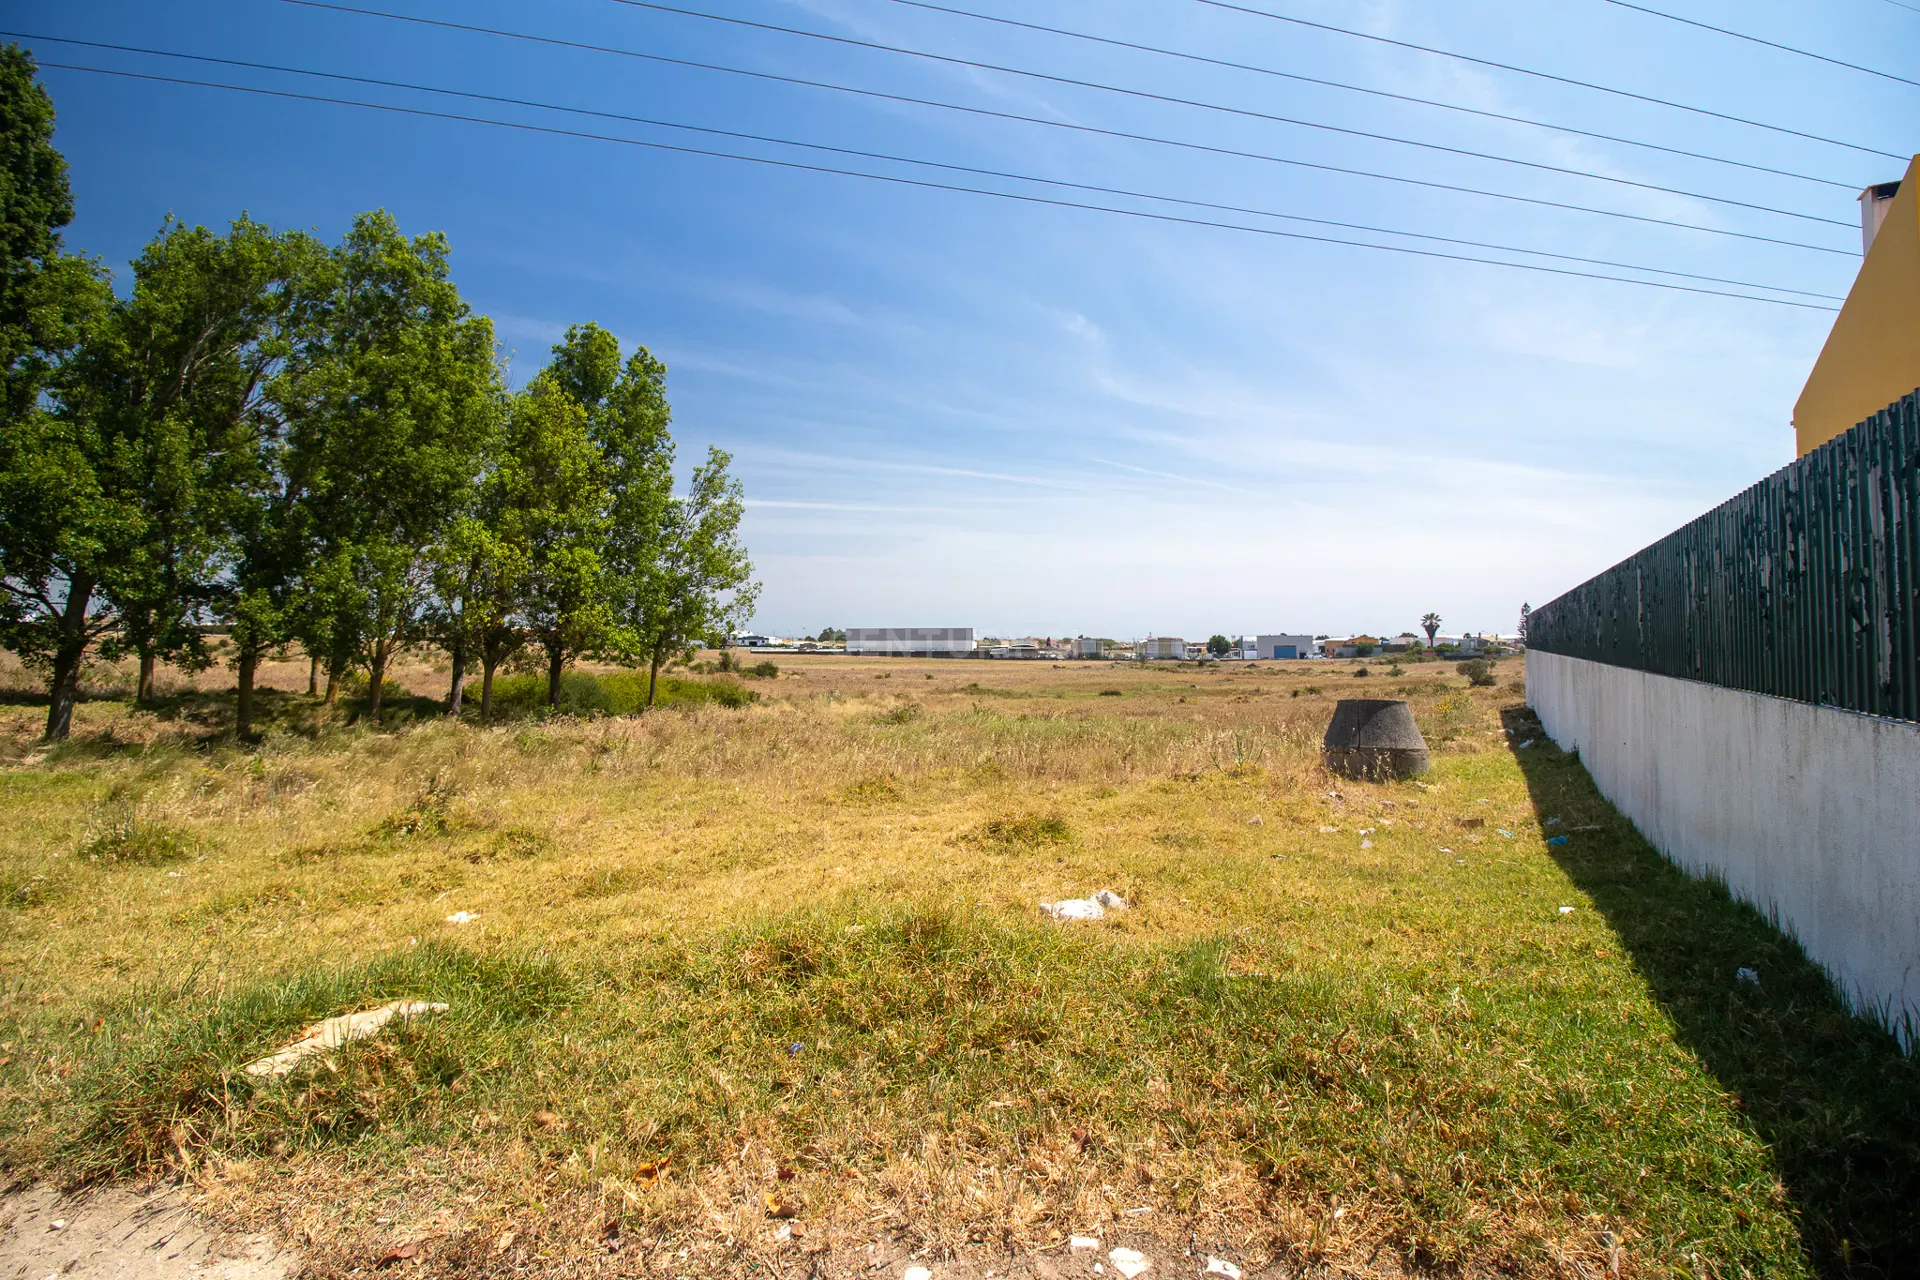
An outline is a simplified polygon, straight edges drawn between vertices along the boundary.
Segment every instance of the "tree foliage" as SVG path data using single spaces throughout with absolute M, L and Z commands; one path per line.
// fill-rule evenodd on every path
M 448 710 L 459 715 L 468 667 L 484 671 L 481 714 L 489 712 L 494 672 L 537 649 L 554 704 L 566 665 L 585 657 L 647 660 L 654 678 L 666 659 L 745 622 L 758 589 L 739 532 L 744 502 L 725 453 L 713 448 L 677 496 L 665 367 L 643 346 L 623 360 L 618 339 L 593 323 L 571 327 L 542 372 L 510 394 L 490 322 L 466 306 L 452 280 L 444 236 L 407 237 L 385 211 L 361 214 L 336 246 L 240 218 L 223 234 L 168 220 L 134 266 L 124 299 L 97 265 L 62 251 L 59 231 L 73 216 L 64 161 L 51 144 L 53 109 L 25 53 L 0 48 L 0 351 L 6 379 L 0 437 L 0 642 L 49 678 L 49 738 L 67 734 L 82 665 L 91 654 L 139 656 L 143 698 L 161 661 L 193 669 L 209 664 L 208 626 L 224 623 L 238 680 L 237 729 L 250 734 L 258 663 L 295 643 L 327 669 L 329 701 L 348 672 L 368 673 L 368 715 L 379 718 L 386 671 L 396 655 L 423 641 L 444 645 L 453 665 Z

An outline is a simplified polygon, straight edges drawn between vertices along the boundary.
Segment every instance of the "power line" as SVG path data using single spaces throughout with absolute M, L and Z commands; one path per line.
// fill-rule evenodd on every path
M 895 4 L 1006 26 L 1158 55 L 1202 64 L 1322 86 L 1603 141 L 1850 190 L 1857 190 L 1858 182 L 1834 180 L 1710 154 L 1540 120 L 1262 66 L 962 9 L 923 0 L 890 0 Z
M 1652 96 L 1384 36 L 1250 7 L 1227 0 L 1193 0 L 1197 3 L 1221 9 L 1443 57 L 1690 113 L 1873 155 L 1900 160 L 1910 158 L 1900 154 Z
M 958 57 L 679 7 L 650 0 L 612 0 L 626 6 L 906 56 L 974 69 L 1013 75 L 1066 86 L 1091 89 L 1151 101 L 1420 148 L 1717 203 L 1811 222 L 1853 228 L 1854 221 L 1820 216 L 1552 164 L 1311 121 L 1259 111 Z
M 1298 159 L 1276 155 L 937 100 L 566 39 L 364 8 L 323 0 L 283 0 L 288 4 L 610 55 L 858 96 L 1130 141 L 1143 142 L 1207 154 L 1258 161 L 1594 215 L 1848 257 L 1858 256 L 1853 250 L 1603 208 Z
M 921 189 L 978 195 L 1027 204 L 1107 213 L 1137 219 L 1242 232 L 1262 236 L 1499 267 L 1567 277 L 1608 281 L 1675 292 L 1712 296 L 1832 313 L 1838 308 L 1813 303 L 1495 259 L 1396 245 L 1387 245 L 1291 231 L 968 186 L 625 137 L 390 104 L 65 63 L 45 62 L 41 66 L 131 79 L 218 89 L 268 97 L 355 107 L 395 114 L 483 125 L 554 136 L 613 143 L 671 153 L 730 160 L 804 172 L 857 178 Z
M 1680 24 L 1711 32 L 1828 64 L 1920 88 L 1920 81 L 1732 30 L 1632 3 L 1627 0 L 1603 0 L 1606 3 Z
M 521 98 L 222 57 L 0 30 L 0 36 L 289 74 L 557 112 L 934 169 L 1205 209 L 1552 259 L 1842 302 L 1839 295 L 1637 264 L 1316 217 L 959 164 L 580 107 L 573 107 Z

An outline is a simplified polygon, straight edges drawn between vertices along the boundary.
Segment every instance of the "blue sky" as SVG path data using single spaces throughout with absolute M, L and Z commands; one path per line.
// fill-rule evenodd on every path
M 568 323 L 593 319 L 666 360 L 684 462 L 715 442 L 733 454 L 750 503 L 746 534 L 764 585 L 757 626 L 780 633 L 849 625 L 970 625 L 992 635 L 1398 631 L 1437 609 L 1450 629 L 1511 631 L 1521 601 L 1542 603 L 1790 460 L 1790 409 L 1832 318 L 1815 311 L 1017 202 L 477 125 L 49 68 L 80 211 L 67 242 L 122 269 L 168 213 L 217 227 L 240 213 L 337 237 L 356 210 L 387 207 L 408 231 L 445 230 L 465 297 L 491 317 L 522 381 Z M 1857 187 L 1901 175 L 1902 161 L 1182 0 L 952 0 L 952 6 L 1540 120 L 1828 179 L 1831 185 L 991 24 L 886 0 L 685 0 L 682 7 L 1497 155 L 1839 220 L 1841 227 L 1681 195 L 727 24 L 608 0 L 351 0 L 356 7 L 473 24 L 1057 121 L 1590 206 L 1852 251 L 1827 253 L 269 0 L 150 5 L 120 0 L 4 1 L 6 29 L 401 81 L 1197 200 L 1843 294 L 1858 266 Z M 1920 148 L 1920 89 L 1688 28 L 1599 0 L 1247 0 L 1265 9 L 1614 86 L 1904 156 Z M 333 95 L 1349 238 L 1421 244 L 1279 222 L 544 111 L 28 40 L 42 60 Z M 1920 67 L 1920 6 L 1888 0 L 1655 0 L 1654 7 L 1903 75 Z

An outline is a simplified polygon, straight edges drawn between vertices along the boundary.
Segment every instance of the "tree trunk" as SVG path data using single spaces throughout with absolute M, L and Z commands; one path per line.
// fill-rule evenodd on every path
M 656 651 L 651 658 L 646 706 L 651 709 L 655 703 L 658 674 L 663 658 L 662 654 Z
M 324 696 L 324 703 L 329 706 L 336 705 L 341 678 L 344 673 L 342 665 L 330 658 L 327 667 L 327 678 Z
M 546 646 L 548 657 L 549 679 L 548 706 L 557 706 L 563 669 L 566 655 L 564 645 L 557 640 L 547 642 Z
M 78 674 L 84 658 L 88 639 L 86 634 L 87 612 L 93 588 L 91 578 L 69 582 L 68 600 L 60 621 L 60 639 L 55 652 L 50 690 L 50 703 L 45 738 L 50 741 L 61 741 L 69 738 L 74 705 L 77 699 Z
M 368 715 L 377 725 L 379 719 L 384 675 L 389 657 L 388 643 L 383 640 L 375 643 L 370 661 Z
M 247 645 L 240 650 L 237 661 L 238 669 L 238 687 L 236 721 L 236 734 L 244 741 L 253 737 L 254 687 L 259 652 L 251 645 Z
M 464 634 L 456 632 L 450 651 L 452 670 L 447 716 L 457 719 L 461 716 L 465 679 L 465 669 L 466 647 Z
M 151 651 L 144 651 L 140 654 L 139 665 L 139 674 L 136 689 L 136 704 L 150 703 L 155 697 L 155 680 L 156 658 Z
M 320 662 L 318 655 L 310 655 L 309 681 L 307 693 L 310 697 L 318 694 L 318 677 Z
M 483 655 L 483 675 L 480 714 L 482 721 L 490 720 L 494 673 L 499 661 L 497 657 Z

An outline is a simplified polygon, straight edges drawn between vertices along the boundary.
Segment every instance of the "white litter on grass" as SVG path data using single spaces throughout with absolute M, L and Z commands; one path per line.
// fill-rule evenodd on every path
M 1520 743 L 1516 749 L 1526 749 L 1534 745 L 1536 739 L 1529 739 Z
M 446 917 L 444 922 L 455 925 L 464 925 L 470 923 L 479 917 L 464 910 L 460 910 Z
M 1756 970 L 1746 967 L 1741 967 L 1736 970 L 1736 980 L 1742 982 L 1757 986 L 1760 982 L 1760 976 Z
M 917 1266 L 906 1268 L 902 1280 L 931 1280 L 932 1274 L 928 1268 Z
M 1238 1266 L 1230 1261 L 1209 1255 L 1207 1259 L 1203 1274 L 1223 1276 L 1228 1280 L 1241 1280 L 1242 1272 Z
M 1102 1242 L 1097 1238 L 1077 1235 L 1070 1238 L 1070 1250 L 1089 1249 L 1097 1250 Z
M 1544 825 L 1556 825 L 1562 820 L 1558 817 L 1553 817 L 1548 819 L 1547 819 Z
M 1337 833 L 1339 829 L 1337 827 L 1322 825 L 1319 828 L 1319 833 L 1326 834 Z
M 1108 1252 L 1108 1259 L 1127 1280 L 1132 1280 L 1150 1268 L 1148 1260 L 1138 1251 L 1124 1247 L 1115 1247 Z
M 1558 908 L 1558 913 L 1563 916 L 1574 912 L 1575 907 L 1563 905 Z
M 1443 854 L 1451 854 L 1454 852 L 1451 848 L 1441 847 L 1438 851 Z
M 377 1034 L 390 1021 L 396 1018 L 411 1018 L 446 1011 L 449 1004 L 415 1001 L 394 1001 L 382 1006 L 350 1014 L 343 1014 L 306 1028 L 298 1038 L 277 1052 L 248 1064 L 244 1069 L 246 1074 L 263 1077 L 281 1076 L 290 1072 L 304 1059 Z
M 1374 848 L 1373 841 L 1364 839 L 1360 842 L 1359 849 L 1369 849 Z
M 1118 911 L 1127 909 L 1127 903 L 1120 895 L 1104 889 L 1085 899 L 1072 899 L 1039 903 L 1040 909 L 1053 918 L 1060 921 L 1095 920 L 1102 919 L 1108 910 Z

